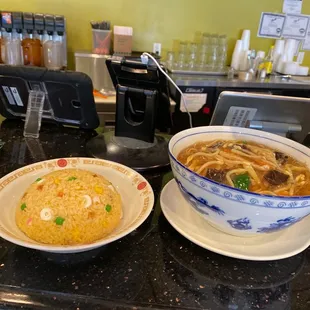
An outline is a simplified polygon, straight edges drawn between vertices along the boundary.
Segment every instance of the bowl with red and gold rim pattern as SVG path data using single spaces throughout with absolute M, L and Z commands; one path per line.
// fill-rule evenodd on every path
M 154 204 L 154 196 L 152 188 L 145 178 L 135 171 L 127 167 L 117 163 L 100 159 L 86 158 L 62 158 L 39 162 L 19 169 L 14 171 L 0 179 L 0 206 L 1 210 L 0 223 L 0 237 L 15 244 L 25 247 L 53 253 L 75 253 L 87 251 L 106 245 L 127 235 L 139 227 L 147 218 L 151 212 Z M 80 169 L 92 172 L 101 175 L 111 182 L 121 196 L 123 215 L 119 225 L 107 236 L 92 243 L 79 245 L 53 245 L 41 243 L 31 239 L 24 234 L 17 226 L 15 215 L 20 199 L 31 184 L 45 175 L 61 169 Z

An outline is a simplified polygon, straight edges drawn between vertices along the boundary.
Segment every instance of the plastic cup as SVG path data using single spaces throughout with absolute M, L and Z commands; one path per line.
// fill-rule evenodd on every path
M 167 56 L 166 62 L 166 66 L 170 69 L 173 69 L 175 64 L 175 56 L 173 51 L 168 51 Z

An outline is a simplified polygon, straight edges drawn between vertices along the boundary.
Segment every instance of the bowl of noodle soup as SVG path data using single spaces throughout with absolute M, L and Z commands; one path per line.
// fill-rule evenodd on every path
M 191 128 L 176 134 L 169 142 L 169 156 L 174 177 L 184 197 L 193 209 L 197 212 L 211 225 L 226 233 L 239 236 L 252 236 L 280 231 L 291 226 L 300 221 L 310 213 L 310 151 L 307 147 L 288 139 L 274 134 L 245 128 L 218 126 Z

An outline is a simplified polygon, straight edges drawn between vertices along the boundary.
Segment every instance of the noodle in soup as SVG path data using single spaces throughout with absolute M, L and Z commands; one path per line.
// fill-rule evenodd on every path
M 284 153 L 250 141 L 228 140 L 214 140 L 210 141 L 198 142 L 181 151 L 177 158 L 180 162 L 191 170 L 202 176 L 219 183 L 243 190 L 267 195 L 282 196 L 306 196 L 310 195 L 310 171 L 306 165 L 291 157 Z

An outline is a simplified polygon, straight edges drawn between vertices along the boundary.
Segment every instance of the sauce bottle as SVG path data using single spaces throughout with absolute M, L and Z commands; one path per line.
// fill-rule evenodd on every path
M 273 72 L 274 60 L 274 46 L 272 46 L 269 51 L 268 55 L 267 56 L 262 62 L 259 66 L 259 72 L 261 72 L 264 68 L 266 72 L 267 77 L 268 76 Z

